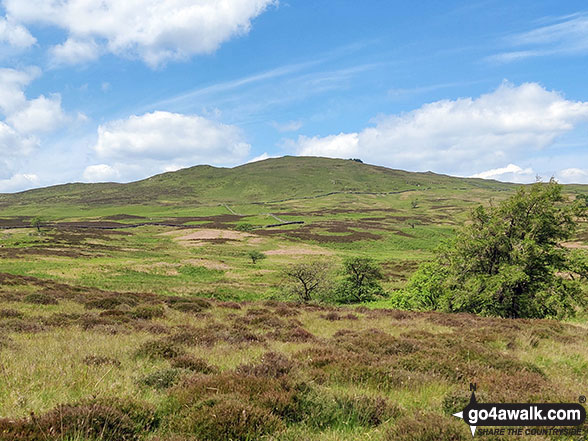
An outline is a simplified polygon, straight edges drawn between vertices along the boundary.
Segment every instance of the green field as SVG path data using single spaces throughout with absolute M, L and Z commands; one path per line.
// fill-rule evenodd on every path
M 71 184 L 0 196 L 0 418 L 0 439 L 79 440 L 99 439 L 192 440 L 237 439 L 316 440 L 455 440 L 472 438 L 466 425 L 450 415 L 467 401 L 469 382 L 477 382 L 482 401 L 576 401 L 588 384 L 588 327 L 582 316 L 571 323 L 543 320 L 504 320 L 457 315 L 392 311 L 386 298 L 353 307 L 297 303 L 284 287 L 282 270 L 289 264 L 317 259 L 332 263 L 334 279 L 340 278 L 340 263 L 349 256 L 372 257 L 385 275 L 382 285 L 389 292 L 402 287 L 421 262 L 431 259 L 435 248 L 466 221 L 469 210 L 479 204 L 495 204 L 511 195 L 518 186 L 499 182 L 393 170 L 342 160 L 285 157 L 227 169 L 199 166 L 127 184 Z M 588 248 L 588 229 L 583 223 L 569 247 Z M 565 186 L 568 197 L 588 193 L 588 186 Z M 256 249 L 268 257 L 253 265 L 247 254 Z M 40 232 L 30 226 L 35 216 L 41 219 Z

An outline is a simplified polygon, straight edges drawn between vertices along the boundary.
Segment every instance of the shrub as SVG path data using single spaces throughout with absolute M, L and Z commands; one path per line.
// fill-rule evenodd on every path
M 265 254 L 256 250 L 253 250 L 248 253 L 248 256 L 251 260 L 253 264 L 255 264 L 260 260 L 266 259 L 267 257 Z
M 302 422 L 316 429 L 323 430 L 327 428 L 347 428 L 356 426 L 375 427 L 391 419 L 397 418 L 401 413 L 400 409 L 383 398 L 377 397 L 342 395 L 333 394 L 312 388 L 305 388 L 298 396 L 298 416 Z
M 236 399 L 211 400 L 200 407 L 192 408 L 187 414 L 182 416 L 181 424 L 183 431 L 196 435 L 199 440 L 206 441 L 243 441 L 259 439 L 265 435 L 271 434 L 283 428 L 282 422 L 269 411 L 258 406 L 246 403 Z
M 196 313 L 206 309 L 208 309 L 212 306 L 209 301 L 199 298 L 173 297 L 166 299 L 166 303 L 172 308 L 184 312 L 192 312 Z
M 336 300 L 340 303 L 357 303 L 374 300 L 378 296 L 383 295 L 383 288 L 379 285 L 379 280 L 383 279 L 383 275 L 373 259 L 360 257 L 347 258 L 343 263 L 345 278 L 342 283 L 337 287 Z
M 47 294 L 43 293 L 31 293 L 24 297 L 23 301 L 27 303 L 37 304 L 44 305 L 54 305 L 58 304 L 57 299 Z
M 121 363 L 116 359 L 104 356 L 93 355 L 89 355 L 83 358 L 83 363 L 89 366 L 95 366 L 110 365 L 114 366 L 119 367 Z
M 235 226 L 235 230 L 240 231 L 245 231 L 243 232 L 251 231 L 256 228 L 252 224 L 248 223 L 240 223 Z
M 407 416 L 396 421 L 395 425 L 390 427 L 384 434 L 384 441 L 436 441 L 440 440 L 449 441 L 459 441 L 470 438 L 468 426 L 454 417 L 442 417 L 436 414 L 430 413 L 419 413 L 412 416 Z
M 138 439 L 138 432 L 137 427 L 129 417 L 119 410 L 111 406 L 92 403 L 93 404 L 61 405 L 39 417 L 33 415 L 29 418 L 25 418 L 16 420 L 0 419 L 0 441 L 34 441 L 61 440 L 66 438 L 96 440 L 107 440 L 130 441 Z
M 17 319 L 23 318 L 23 314 L 20 312 L 16 310 L 12 309 L 4 309 L 0 310 L 0 318 L 19 318 Z
M 577 218 L 585 216 L 586 208 L 577 201 L 573 203 L 562 195 L 562 187 L 553 180 L 547 184 L 537 183 L 528 188 L 522 187 L 514 195 L 497 206 L 488 209 L 480 206 L 472 211 L 469 222 L 461 229 L 453 240 L 447 243 L 437 251 L 437 263 L 424 268 L 409 284 L 415 292 L 424 288 L 425 294 L 416 298 L 427 307 L 455 312 L 467 312 L 507 318 L 537 318 L 569 316 L 588 304 L 587 291 L 582 287 L 583 281 L 574 277 L 579 267 L 568 249 L 559 244 L 572 237 L 577 227 Z M 435 278 L 434 283 L 426 278 L 431 276 Z
M 267 352 L 262 357 L 260 363 L 255 365 L 251 364 L 243 365 L 239 366 L 236 370 L 237 373 L 247 375 L 252 375 L 260 377 L 266 377 L 279 378 L 288 374 L 289 374 L 293 367 L 293 363 L 283 355 L 275 352 Z
M 129 313 L 132 318 L 150 320 L 154 318 L 160 318 L 164 317 L 165 313 L 163 306 L 159 305 L 148 305 L 144 306 L 137 306 L 134 310 Z
M 109 310 L 114 309 L 118 306 L 124 303 L 122 299 L 115 297 L 105 297 L 101 298 L 90 300 L 85 303 L 85 309 L 102 309 Z
M 205 374 L 210 374 L 218 372 L 218 367 L 209 365 L 205 360 L 201 358 L 197 358 L 191 355 L 183 355 L 178 357 L 171 359 L 171 363 L 172 367 L 176 368 L 185 369 Z
M 149 341 L 140 346 L 140 347 L 136 352 L 136 356 L 144 356 L 156 359 L 159 358 L 169 359 L 176 358 L 179 356 L 184 354 L 183 350 L 173 343 L 167 341 L 159 340 L 152 340 L 154 341 Z
M 139 380 L 138 383 L 145 386 L 150 387 L 157 389 L 166 389 L 174 385 L 178 382 L 181 370 L 176 368 L 168 368 L 166 369 L 162 369 L 149 374 Z
M 447 309 L 448 295 L 444 283 L 449 273 L 447 268 L 436 262 L 429 262 L 421 265 L 417 271 L 411 276 L 404 290 L 397 294 L 395 306 L 405 309 L 424 310 L 443 310 Z

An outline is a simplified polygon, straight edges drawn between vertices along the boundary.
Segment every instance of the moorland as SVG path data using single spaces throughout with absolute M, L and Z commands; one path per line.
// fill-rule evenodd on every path
M 302 303 L 286 289 L 283 269 L 298 262 L 325 261 L 331 265 L 335 280 L 344 259 L 359 257 L 373 258 L 382 272 L 384 292 L 400 289 L 420 264 L 433 258 L 433 250 L 465 222 L 474 206 L 496 204 L 512 195 L 518 186 L 500 182 L 394 170 L 350 160 L 286 157 L 257 162 L 230 169 L 198 166 L 126 184 L 69 184 L 0 196 L 0 440 L 270 440 L 457 440 L 472 437 L 468 427 L 450 414 L 462 409 L 469 399 L 469 383 L 476 383 L 481 401 L 575 401 L 588 390 L 588 328 L 585 314 L 566 321 L 495 318 L 393 309 L 387 296 L 362 304 L 339 306 L 318 300 Z M 567 247 L 588 248 L 588 228 L 582 223 Z M 570 196 L 588 193 L 588 186 L 566 185 L 563 191 Z M 253 263 L 250 252 L 264 253 L 265 258 Z

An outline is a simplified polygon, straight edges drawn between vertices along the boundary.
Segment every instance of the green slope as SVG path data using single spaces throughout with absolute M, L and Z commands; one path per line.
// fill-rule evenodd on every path
M 413 173 L 360 163 L 348 160 L 308 157 L 282 157 L 243 165 L 233 168 L 219 168 L 208 166 L 197 166 L 154 176 L 147 179 L 126 184 L 107 183 L 93 184 L 78 183 L 54 186 L 17 193 L 0 195 L 0 208 L 36 205 L 41 206 L 123 206 L 143 204 L 148 205 L 208 205 L 221 203 L 266 202 L 290 198 L 311 197 L 333 192 L 369 192 L 380 193 L 429 188 L 468 189 L 480 188 L 497 191 L 511 189 L 512 185 L 489 180 L 457 178 L 431 173 Z

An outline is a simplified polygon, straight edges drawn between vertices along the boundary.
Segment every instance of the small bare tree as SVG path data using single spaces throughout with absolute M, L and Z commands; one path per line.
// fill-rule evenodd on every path
M 330 268 L 329 262 L 314 260 L 316 261 L 305 262 L 293 264 L 287 267 L 283 272 L 286 283 L 290 286 L 292 291 L 304 302 L 310 301 L 320 292 L 327 287 L 329 279 L 328 275 Z

